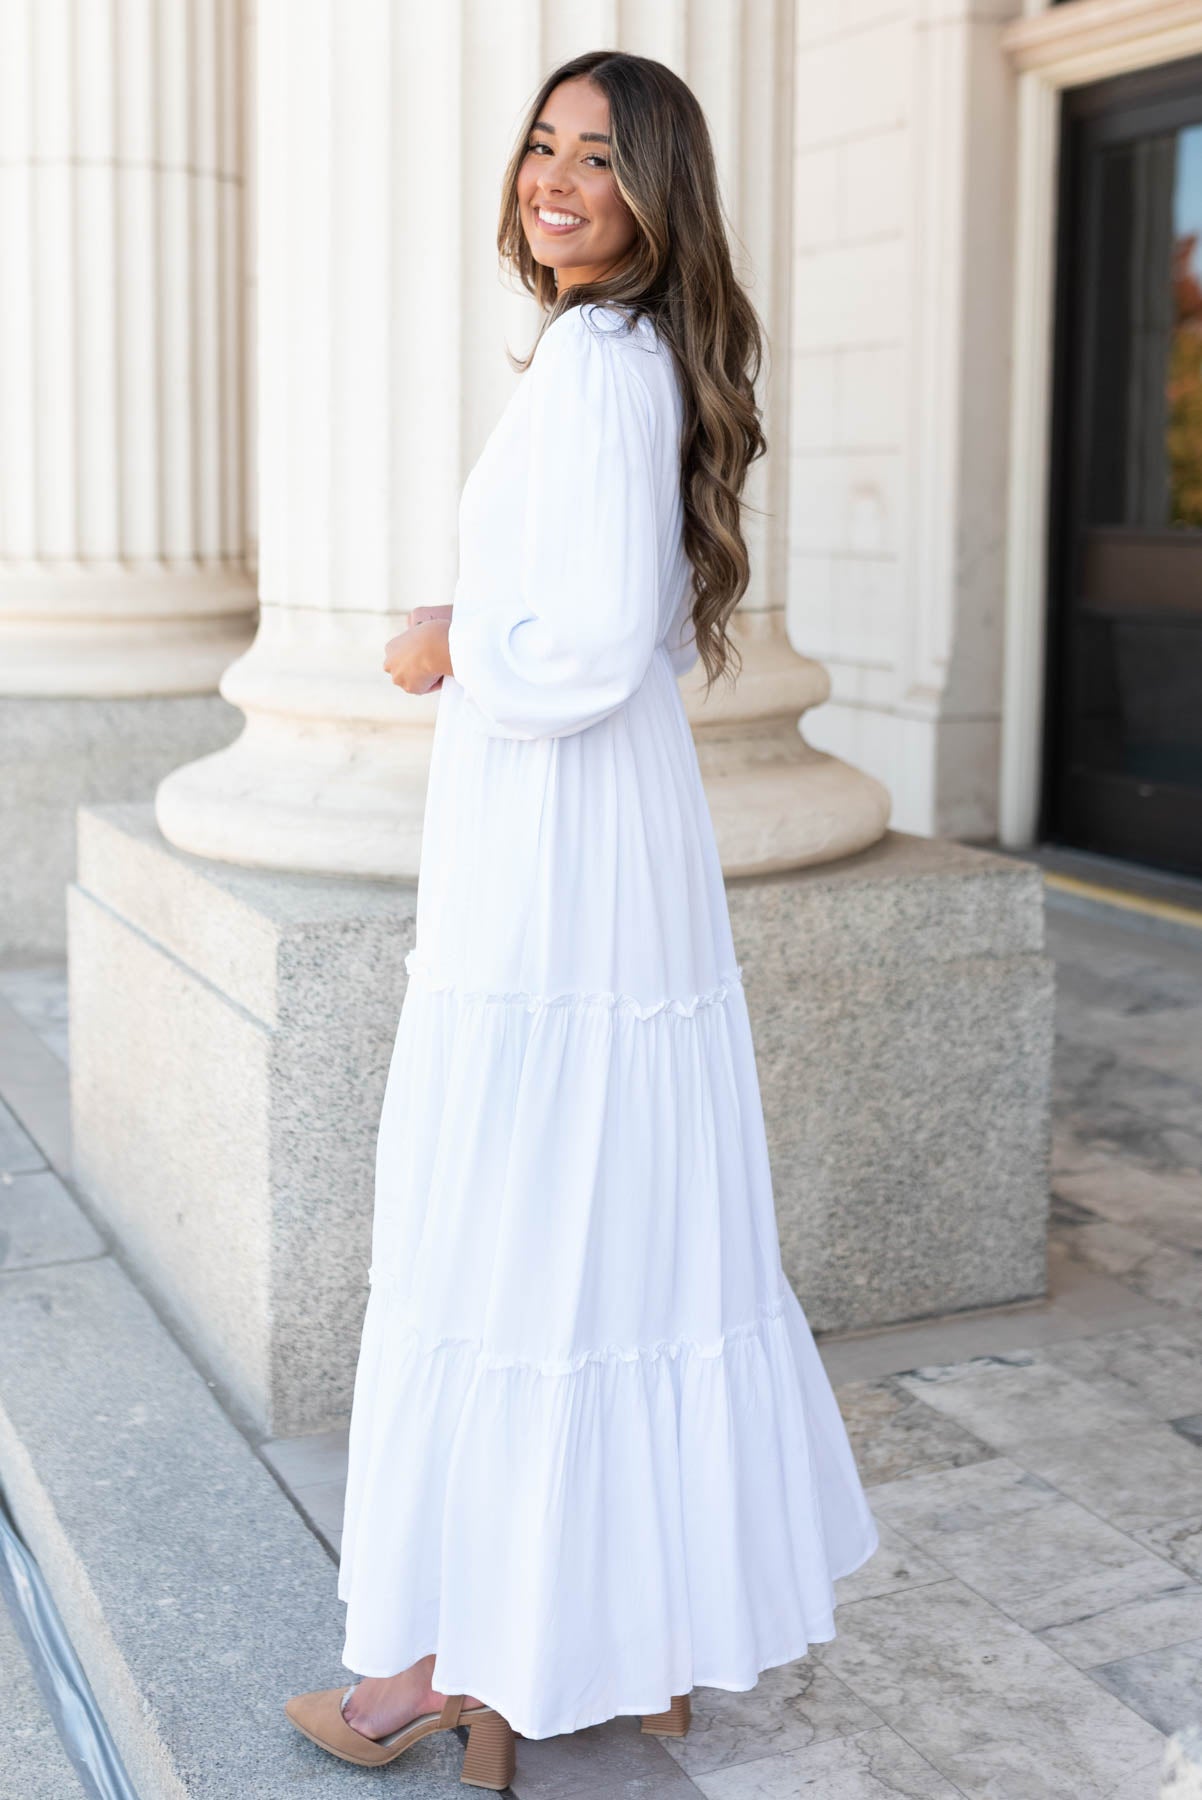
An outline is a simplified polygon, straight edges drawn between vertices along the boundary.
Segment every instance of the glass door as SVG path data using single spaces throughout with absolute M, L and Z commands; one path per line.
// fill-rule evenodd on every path
M 1053 520 L 1044 838 L 1194 876 L 1202 875 L 1202 58 L 1066 95 L 1063 142 L 1052 508 Z

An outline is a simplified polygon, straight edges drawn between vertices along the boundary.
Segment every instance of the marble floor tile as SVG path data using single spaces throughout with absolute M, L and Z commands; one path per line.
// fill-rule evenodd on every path
M 1100 1272 L 1120 1280 L 1131 1291 L 1186 1315 L 1175 1322 L 1183 1329 L 1188 1326 L 1189 1317 L 1202 1303 L 1202 1254 L 1160 1244 L 1154 1238 L 1128 1228 L 1101 1221 L 1065 1234 L 1063 1241 L 1070 1254 Z
M 1097 1216 L 1138 1230 L 1162 1242 L 1202 1251 L 1202 1173 L 1191 1169 L 1158 1174 L 1117 1160 L 1101 1168 L 1054 1176 L 1057 1195 L 1084 1207 Z M 1194 1103 L 1202 1116 L 1202 1095 Z
M 1167 1735 L 1191 1725 L 1202 1725 L 1202 1635 L 1190 1641 L 1111 1662 L 1088 1671 L 1096 1682 Z
M 1069 1800 L 1150 1800 L 1164 1748 L 1160 1732 L 957 1579 L 858 1603 L 837 1639 L 814 1649 L 822 1661 L 970 1800 Z
M 1009 1449 L 1019 1442 L 1057 1432 L 1074 1439 L 1091 1434 L 1109 1434 L 1146 1423 L 1146 1415 L 1131 1401 L 1103 1394 L 1088 1383 L 1042 1359 L 1037 1351 L 1017 1351 L 1002 1355 L 977 1357 L 958 1364 L 924 1366 L 897 1377 L 908 1391 L 1000 1451 Z
M 1137 1585 L 1141 1574 L 1135 1567 L 1118 1571 L 1108 1580 L 1082 1578 L 1076 1585 L 1076 1597 L 1067 1585 L 1055 1596 L 1066 1615 L 1073 1607 L 1074 1597 L 1079 1607 L 1078 1616 L 1039 1631 L 1040 1639 L 1077 1667 L 1091 1670 L 1105 1661 L 1171 1647 L 1199 1636 L 1193 1622 L 1202 1619 L 1202 1582 L 1191 1581 L 1178 1570 L 1179 1584 L 1150 1592 L 1123 1592 Z
M 1191 1336 L 1172 1324 L 1155 1323 L 1058 1342 L 1037 1351 L 1040 1358 L 1085 1381 L 1104 1394 L 1133 1403 L 1159 1419 L 1167 1420 L 1202 1410 L 1202 1336 Z M 1198 1209 L 1202 1223 L 1202 1196 Z
M 1202 1169 L 1202 1137 L 1199 1126 L 1199 1092 L 1195 1084 L 1127 1063 L 1119 1064 L 1111 1054 L 1060 1044 L 1057 1049 L 1053 1093 L 1054 1109 L 1069 1114 L 1080 1137 L 1105 1144 L 1117 1160 L 1154 1170 Z
M 1106 1168 L 1113 1153 L 1112 1148 L 1102 1146 L 1084 1130 L 1082 1121 L 1078 1121 L 1068 1108 L 1063 1108 L 1054 1115 L 1051 1138 L 1051 1170 L 1054 1182 L 1058 1176 Z
M 1123 1531 L 1133 1533 L 1202 1511 L 1202 1452 L 1163 1423 L 1151 1420 L 1092 1435 L 1069 1436 L 1062 1433 L 1017 1443 L 1011 1449 L 1015 1460 Z
M 1195 1621 L 1202 1620 L 1202 1584 L 1190 1580 L 1173 1564 L 1095 1516 L 1010 1459 L 1000 1457 L 991 1463 L 891 1484 L 873 1491 L 875 1511 L 936 1561 L 1079 1668 L 1196 1636 Z
M 107 1247 L 55 1173 L 44 1169 L 29 1173 L 0 1177 L 0 1270 L 11 1271 L 103 1255 Z
M 678 1767 L 665 1758 L 665 1767 L 655 1773 L 611 1780 L 604 1778 L 586 1788 L 540 1789 L 539 1800 L 582 1800 L 698 1800 L 700 1791 Z M 515 1779 L 510 1791 L 516 1800 L 526 1800 L 528 1789 L 523 1783 L 521 1745 L 519 1747 Z
M 1135 922 L 1125 919 L 1100 921 L 1066 917 L 1050 905 L 1046 915 L 1048 949 L 1057 962 L 1059 1002 L 1070 998 L 1081 1004 L 1119 1013 L 1171 1011 L 1202 998 L 1202 971 L 1197 948 L 1145 934 Z
M 818 1346 L 839 1400 L 848 1384 L 874 1382 L 927 1365 L 956 1363 L 981 1355 L 995 1355 L 1035 1348 L 1042 1344 L 1097 1331 L 1159 1321 L 1175 1322 L 1179 1308 L 1137 1292 L 1134 1286 L 1092 1263 L 1079 1242 L 1083 1232 L 1066 1230 L 1050 1239 L 1048 1261 L 1049 1295 L 1044 1302 L 956 1315 L 870 1333 L 822 1337 Z M 1177 1257 L 1147 1239 L 1148 1256 Z M 1098 1230 L 1119 1229 L 1099 1223 Z
M 842 1383 L 836 1393 L 863 1482 L 868 1486 L 913 1472 L 952 1467 L 993 1455 L 992 1449 L 958 1424 L 925 1405 L 897 1381 L 887 1378 L 878 1381 Z
M 638 1718 L 625 1716 L 577 1732 L 544 1739 L 519 1739 L 517 1747 L 517 1768 L 512 1790 L 519 1800 L 634 1800 L 685 1800 L 699 1790 L 664 1748 L 664 1740 L 642 1732 Z
M 895 1732 L 884 1726 L 762 1760 L 744 1763 L 695 1777 L 697 1786 L 710 1800 L 904 1800 L 955 1800 L 963 1794 Z
M 1085 1206 L 1058 1191 L 1057 1178 L 1053 1175 L 1049 1201 L 1049 1230 L 1058 1233 L 1065 1228 L 1097 1222 L 1097 1216 Z
M 1202 1289 L 1202 1252 L 1162 1247 L 1155 1256 L 1146 1260 L 1127 1278 L 1131 1286 L 1151 1299 L 1179 1307 L 1189 1312 L 1197 1307 Z
M 880 1485 L 873 1490 L 871 1504 L 877 1517 L 921 1547 L 930 1542 L 932 1555 L 941 1559 L 941 1551 L 960 1538 L 973 1538 L 1017 1518 L 1046 1513 L 1061 1503 L 1061 1497 L 1049 1483 L 1030 1473 L 1009 1457 L 998 1455 L 987 1461 L 954 1470 L 926 1474 Z
M 1028 1348 L 1037 1349 L 1040 1345 L 1153 1323 L 1180 1324 L 1180 1305 L 1141 1293 L 1132 1282 L 1095 1264 L 1090 1253 L 1093 1231 L 1122 1230 L 1092 1219 L 1076 1229 L 1056 1229 L 1049 1240 L 1049 1263 L 1058 1287 L 1056 1311 L 1061 1328 L 1029 1340 Z M 1175 1258 L 1181 1253 L 1153 1244 L 1154 1257 Z
M 742 1693 L 701 1687 L 693 1691 L 691 1726 L 685 1739 L 661 1741 L 670 1755 L 691 1776 L 736 1764 L 777 1756 L 829 1738 L 850 1735 L 881 1723 L 874 1711 L 851 1692 L 824 1665 L 807 1656 L 793 1663 L 764 1671 L 753 1689 Z
M 842 1606 L 877 1594 L 893 1592 L 945 1578 L 947 1570 L 905 1538 L 877 1513 L 876 1518 L 879 1537 L 878 1550 L 858 1569 L 835 1582 L 837 1606 Z M 879 1488 L 868 1493 L 870 1507 Z
M 1189 1575 L 1202 1580 L 1202 1512 L 1193 1516 L 1170 1519 L 1144 1529 L 1137 1529 L 1133 1534 L 1139 1542 L 1171 1561 Z
M 1202 1084 L 1202 1007 L 1195 1001 L 1154 1013 L 1146 1012 L 1117 1013 L 1078 1006 L 1069 998 L 1056 1012 L 1061 1044 L 1094 1045 L 1110 1052 L 1121 1067 L 1131 1066 L 1151 1074 L 1166 1073 L 1179 1082 Z

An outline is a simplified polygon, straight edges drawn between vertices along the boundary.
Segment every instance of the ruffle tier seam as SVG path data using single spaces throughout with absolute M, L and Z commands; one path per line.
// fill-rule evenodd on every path
M 547 994 L 538 994 L 523 990 L 498 991 L 465 989 L 455 982 L 439 982 L 417 957 L 416 950 L 412 948 L 403 959 L 406 973 L 427 991 L 451 995 L 465 1002 L 520 1006 L 531 1012 L 546 1008 L 606 1007 L 615 1011 L 630 1012 L 642 1020 L 665 1012 L 692 1017 L 700 1009 L 721 1003 L 731 991 L 742 984 L 743 966 L 738 964 L 709 989 L 687 997 L 666 998 L 653 1002 L 642 1002 L 635 996 L 621 992 L 568 990 Z
M 705 1360 L 719 1360 L 728 1346 L 758 1336 L 763 1326 L 782 1319 L 788 1298 L 783 1292 L 757 1309 L 755 1315 L 706 1342 L 688 1337 L 661 1339 L 648 1346 L 606 1346 L 553 1362 L 533 1360 L 486 1350 L 475 1340 L 444 1333 L 431 1340 L 423 1340 L 419 1329 L 409 1318 L 403 1321 L 404 1331 L 416 1341 L 423 1355 L 446 1349 L 471 1351 L 477 1366 L 491 1370 L 517 1369 L 541 1375 L 560 1376 L 574 1374 L 590 1363 L 617 1363 L 630 1364 L 695 1355 Z M 382 1275 L 369 1268 L 368 1277 L 373 1297 L 398 1293 L 400 1284 L 395 1277 Z

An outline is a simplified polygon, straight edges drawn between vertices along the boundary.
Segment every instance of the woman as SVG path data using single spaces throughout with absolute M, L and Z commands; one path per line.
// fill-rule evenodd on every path
M 728 665 L 725 624 L 749 577 L 738 502 L 748 463 L 764 449 L 753 389 L 762 347 L 754 312 L 732 275 L 707 128 L 694 96 L 664 65 L 603 51 L 568 62 L 542 85 L 506 177 L 499 247 L 548 316 L 528 368 L 463 488 L 454 607 L 424 607 L 386 649 L 385 669 L 407 694 L 441 687 L 425 816 L 416 934 L 380 1125 L 370 1291 L 354 1392 L 339 1593 L 348 1605 L 343 1661 L 361 1680 L 289 1701 L 292 1721 L 333 1753 L 367 1764 L 390 1760 L 430 1730 L 469 1726 L 463 1779 L 499 1789 L 513 1776 L 513 1732 L 541 1738 L 633 1713 L 651 1730 L 683 1733 L 694 1684 L 739 1690 L 833 1634 L 833 1580 L 864 1563 L 878 1541 L 831 1388 L 781 1262 L 753 1046 L 713 831 L 677 677 L 702 659 L 711 683 Z

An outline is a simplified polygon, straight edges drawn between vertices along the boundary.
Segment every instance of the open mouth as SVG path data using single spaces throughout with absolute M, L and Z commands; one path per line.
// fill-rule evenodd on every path
M 566 235 L 584 226 L 588 222 L 577 215 L 555 209 L 544 210 L 536 205 L 532 210 L 536 221 L 540 229 L 550 235 Z

